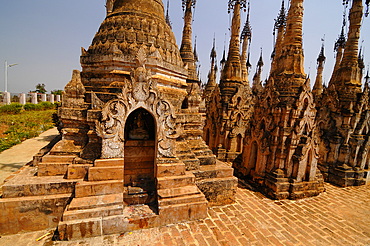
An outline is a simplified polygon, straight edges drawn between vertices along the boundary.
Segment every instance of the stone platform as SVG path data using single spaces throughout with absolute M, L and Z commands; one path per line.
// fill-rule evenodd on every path
M 63 246 L 82 245 L 116 245 L 139 246 L 198 245 L 202 246 L 237 245 L 347 245 L 370 245 L 370 186 L 339 188 L 326 183 L 326 191 L 318 196 L 295 201 L 290 200 L 278 201 L 270 200 L 259 193 L 255 192 L 240 184 L 237 190 L 236 204 L 210 208 L 206 219 L 197 221 L 175 224 L 162 227 L 140 230 L 128 233 L 97 237 L 67 242 L 53 242 L 50 234 L 39 241 L 35 240 L 44 235 L 50 231 L 43 231 L 0 237 L 0 245 L 59 245 Z

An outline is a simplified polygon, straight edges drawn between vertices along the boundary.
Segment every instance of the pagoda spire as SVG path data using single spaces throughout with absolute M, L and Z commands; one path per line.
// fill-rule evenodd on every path
M 257 94 L 262 91 L 263 87 L 262 86 L 262 82 L 261 77 L 262 73 L 262 69 L 264 65 L 262 53 L 263 53 L 261 47 L 261 52 L 259 60 L 257 64 L 256 72 L 253 78 L 252 92 L 255 94 Z
M 284 59 L 283 64 L 280 68 L 285 73 L 292 73 L 300 76 L 302 81 L 302 85 L 306 77 L 304 73 L 304 66 L 303 43 L 303 12 L 304 14 L 303 4 L 304 0 L 291 0 L 291 2 L 287 18 L 286 30 L 284 38 L 283 45 L 282 58 Z
M 180 54 L 182 58 L 184 63 L 187 64 L 188 68 L 188 79 L 193 80 L 198 80 L 198 78 L 196 68 L 194 53 L 192 43 L 192 25 L 193 17 L 192 8 L 194 8 L 196 3 L 196 0 L 184 0 L 182 1 L 184 12 L 185 10 L 184 17 L 184 24 L 182 40 L 180 51 Z
M 210 55 L 211 65 L 210 70 L 208 74 L 208 80 L 205 89 L 205 95 L 208 97 L 212 96 L 211 95 L 211 94 L 216 86 L 217 67 L 216 60 L 217 55 L 216 50 L 215 41 L 215 37 L 213 40 L 213 46 Z
M 241 65 L 242 71 L 242 77 L 244 82 L 248 83 L 248 64 L 247 66 L 249 55 L 249 49 L 251 41 L 252 35 L 250 21 L 250 4 L 248 1 L 248 9 L 246 21 L 241 35 L 242 43 Z
M 342 63 L 342 67 L 345 66 L 349 67 L 352 66 L 357 66 L 358 64 L 359 43 L 361 23 L 362 21 L 363 7 L 362 0 L 353 0 L 352 3 L 352 7 L 349 15 L 350 23 L 347 42 L 346 47 L 344 51 Z
M 170 20 L 169 11 L 169 0 L 167 2 L 167 3 L 166 18 L 165 16 L 166 22 L 171 28 L 172 30 L 172 25 Z
M 351 102 L 355 101 L 357 97 L 357 93 L 360 93 L 362 90 L 362 71 L 361 64 L 359 64 L 359 42 L 363 11 L 363 5 L 362 0 L 352 0 L 352 4 L 349 15 L 349 29 L 347 37 L 347 41 L 345 45 L 343 55 L 339 66 L 337 64 L 330 82 L 330 85 L 335 85 L 335 87 L 338 92 L 341 102 L 345 105 L 347 105 L 343 107 L 351 108 Z M 337 62 L 338 63 L 339 58 L 337 58 Z
M 324 39 L 321 41 L 323 41 L 320 53 L 319 54 L 317 61 L 318 66 L 317 69 L 317 74 L 314 86 L 312 92 L 315 98 L 320 97 L 323 92 L 323 74 L 324 66 L 326 59 L 324 52 Z
M 229 0 L 229 12 L 233 9 L 233 14 L 231 30 L 231 34 L 229 48 L 228 56 L 221 76 L 221 81 L 229 81 L 242 82 L 241 66 L 240 51 L 240 37 L 241 19 L 240 12 L 242 8 L 246 9 L 246 0 Z
M 271 73 L 274 73 L 277 67 L 278 60 L 274 58 L 281 56 L 283 44 L 285 28 L 286 26 L 286 13 L 285 2 L 286 1 L 282 0 L 282 3 L 280 11 L 278 16 L 276 20 L 275 21 L 273 34 L 276 35 L 276 29 L 277 31 L 277 36 L 275 40 L 275 45 L 273 53 L 271 56 L 272 60 L 271 69 Z

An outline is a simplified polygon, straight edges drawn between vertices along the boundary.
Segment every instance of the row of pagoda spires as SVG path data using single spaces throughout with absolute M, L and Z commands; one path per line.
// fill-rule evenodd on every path
M 231 34 L 227 58 L 225 49 L 220 63 L 221 69 L 221 74 L 220 83 L 222 88 L 223 81 L 227 84 L 227 81 L 237 81 L 241 83 L 249 83 L 248 77 L 251 66 L 249 58 L 249 48 L 252 37 L 250 18 L 250 3 L 245 0 L 229 0 L 229 12 L 233 11 L 233 15 L 231 29 Z M 282 47 L 293 44 L 300 46 L 298 48 L 302 49 L 302 32 L 292 33 L 298 30 L 302 30 L 302 21 L 293 19 L 287 20 L 287 11 L 285 7 L 285 0 L 282 0 L 281 8 L 274 24 L 274 49 L 271 55 L 272 60 L 270 74 L 276 72 L 277 64 L 275 57 L 279 57 Z M 183 59 L 184 63 L 188 65 L 189 75 L 189 79 L 194 80 L 199 80 L 199 71 L 197 71 L 197 61 L 196 47 L 193 47 L 192 40 L 192 28 L 193 14 L 192 9 L 195 8 L 196 0 L 182 0 L 184 12 L 184 26 L 180 51 Z M 353 30 L 355 28 L 359 29 L 359 25 L 350 27 L 347 40 L 345 34 L 346 17 L 344 14 L 342 29 L 338 39 L 335 44 L 336 58 L 337 58 L 334 71 L 336 71 L 343 57 L 347 66 L 358 64 L 363 67 L 363 57 L 359 51 L 359 37 L 354 35 L 360 33 Z M 322 74 L 326 58 L 324 54 L 324 44 L 317 59 L 318 65 L 317 75 L 313 89 L 314 94 L 321 94 L 323 90 L 323 85 Z M 211 64 L 211 68 L 208 75 L 208 79 L 206 87 L 214 87 L 216 83 L 216 77 L 218 70 L 216 58 L 217 57 L 214 38 L 210 56 Z M 253 80 L 252 88 L 262 88 L 261 78 L 263 65 L 262 50 L 257 64 L 256 71 Z M 241 32 L 241 22 L 240 13 L 241 9 L 248 10 L 244 27 Z M 167 2 L 166 21 L 168 25 L 171 25 L 169 14 L 169 1 Z M 302 60 L 297 72 L 305 76 L 303 66 L 303 60 Z M 282 39 L 284 32 L 287 37 L 294 36 L 293 40 L 285 40 L 283 44 Z M 343 56 L 345 46 L 347 46 L 347 53 Z M 343 4 L 348 5 L 349 0 L 344 0 Z M 298 2 L 292 1 L 291 5 Z M 368 6 L 370 0 L 366 0 Z M 285 28 L 290 25 L 293 28 Z

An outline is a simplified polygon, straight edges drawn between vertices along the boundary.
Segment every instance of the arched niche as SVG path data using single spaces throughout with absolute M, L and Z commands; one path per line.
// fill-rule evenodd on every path
M 129 204 L 147 204 L 152 205 L 156 204 L 157 198 L 155 175 L 156 145 L 156 125 L 154 117 L 147 110 L 140 108 L 132 112 L 127 118 L 125 125 L 124 136 L 125 134 L 124 159 L 124 184 L 127 190 L 127 194 L 125 196 L 125 202 Z

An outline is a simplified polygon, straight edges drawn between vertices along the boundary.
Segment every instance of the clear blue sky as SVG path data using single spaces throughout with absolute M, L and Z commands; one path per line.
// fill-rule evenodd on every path
M 82 47 L 88 48 L 94 36 L 105 16 L 105 0 L 17 0 L 9 1 L 1 0 L 0 17 L 0 91 L 4 91 L 4 63 L 6 59 L 9 64 L 16 63 L 20 65 L 9 68 L 8 91 L 13 92 L 27 92 L 35 89 L 36 84 L 45 82 L 47 91 L 57 89 L 63 89 L 70 79 L 73 69 L 80 69 L 79 57 Z M 305 60 L 306 73 L 310 73 L 312 84 L 316 75 L 316 61 L 321 45 L 321 39 L 325 34 L 326 55 L 327 59 L 324 78 L 327 83 L 330 78 L 334 60 L 333 45 L 340 33 L 343 9 L 342 0 L 305 0 L 304 38 Z M 197 0 L 194 22 L 194 33 L 197 37 L 197 44 L 201 65 L 201 78 L 205 82 L 209 67 L 209 54 L 211 49 L 214 32 L 216 36 L 218 61 L 221 60 L 225 37 L 225 33 L 229 34 L 229 26 L 232 18 L 227 12 L 227 0 Z M 272 27 L 281 5 L 281 0 L 251 0 L 251 22 L 253 35 L 251 49 L 252 77 L 262 46 L 265 65 L 264 70 L 264 79 L 268 74 L 273 41 L 272 34 Z M 182 15 L 181 0 L 170 0 L 170 14 L 178 44 L 181 40 L 181 35 L 183 23 Z M 363 21 L 362 34 L 364 41 L 366 67 L 370 62 L 370 16 Z M 246 16 L 244 12 L 242 16 L 244 22 Z M 227 35 L 227 44 L 229 39 Z

